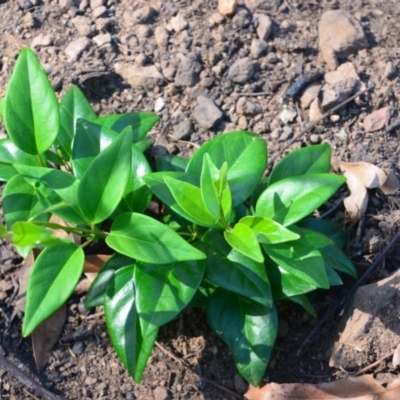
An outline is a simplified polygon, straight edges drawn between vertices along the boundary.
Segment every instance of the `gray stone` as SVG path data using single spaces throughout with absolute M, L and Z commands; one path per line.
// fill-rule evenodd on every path
M 94 35 L 95 31 L 95 27 L 92 22 L 88 17 L 82 16 L 76 16 L 76 17 L 72 19 L 72 24 L 73 22 L 74 26 L 80 35 L 89 37 Z
M 232 20 L 232 24 L 235 29 L 240 28 L 245 28 L 249 26 L 251 21 L 251 16 L 247 10 L 243 8 L 238 8 L 235 15 Z
M 166 50 L 168 46 L 169 37 L 169 33 L 167 29 L 166 28 L 162 26 L 158 26 L 155 30 L 154 35 L 156 43 L 159 48 L 163 50 Z
M 19 6 L 23 9 L 28 9 L 34 6 L 33 5 L 33 4 L 31 0 L 18 0 L 18 2 Z
M 105 6 L 99 6 L 92 10 L 92 14 L 94 18 L 98 18 L 102 16 L 106 13 L 107 9 Z
M 214 104 L 213 100 L 207 97 L 203 96 L 198 96 L 196 100 L 196 104 L 193 108 L 192 113 L 193 111 L 193 116 L 197 122 L 200 126 L 206 129 L 211 129 L 221 121 L 223 115 L 220 109 Z
M 98 7 L 101 6 L 103 6 L 105 4 L 106 0 L 90 0 L 90 8 L 93 10 Z
M 244 58 L 236 60 L 229 69 L 228 74 L 228 78 L 232 80 L 233 82 L 238 83 L 245 83 L 252 78 L 255 72 L 255 68 L 253 62 L 248 58 Z
M 368 132 L 374 132 L 384 128 L 384 127 L 388 125 L 391 117 L 392 112 L 392 108 L 389 106 L 387 106 L 374 111 L 370 114 L 366 116 L 363 123 L 364 129 Z
M 196 53 L 190 53 L 186 56 L 181 56 L 181 61 L 178 68 L 175 78 L 174 84 L 178 87 L 190 87 L 195 85 L 199 80 L 199 76 L 202 67 L 199 55 Z
M 227 16 L 233 15 L 236 9 L 237 4 L 237 0 L 218 0 L 218 10 L 220 14 L 220 15 Z
M 234 379 L 234 386 L 237 392 L 241 394 L 244 394 L 248 389 L 248 385 L 244 379 L 238 374 L 235 374 Z
M 74 62 L 78 60 L 83 53 L 85 51 L 89 49 L 91 45 L 91 43 L 89 39 L 85 37 L 82 37 L 70 43 L 69 44 L 64 51 L 67 57 L 69 62 Z
M 303 109 L 307 109 L 319 94 L 321 90 L 322 85 L 318 82 L 313 82 L 307 86 L 303 91 L 300 96 L 300 100 L 301 108 Z
M 267 15 L 263 14 L 255 14 L 254 16 L 254 20 L 256 24 L 257 28 L 256 28 L 259 39 L 264 40 L 268 40 L 272 30 L 272 22 L 270 18 Z
M 261 39 L 254 38 L 252 41 L 250 51 L 252 57 L 256 59 L 257 59 L 266 53 L 268 49 L 268 43 Z
M 139 23 L 146 23 L 150 21 L 157 13 L 155 9 L 149 6 L 144 6 L 134 11 L 131 15 L 132 18 Z
M 323 115 L 321 105 L 321 103 L 318 97 L 317 98 L 316 97 L 312 103 L 311 102 L 309 113 L 309 120 L 310 122 L 314 121 L 318 119 Z
M 76 341 L 72 347 L 72 350 L 74 354 L 79 355 L 83 353 L 85 349 L 85 346 L 83 342 L 81 341 Z
M 160 387 L 155 388 L 153 392 L 154 400 L 168 400 L 169 398 L 168 390 L 164 387 L 158 386 Z
M 67 9 L 71 8 L 76 7 L 79 2 L 75 0 L 59 0 L 59 4 L 60 8 Z
M 253 116 L 262 113 L 262 109 L 260 105 L 250 100 L 246 97 L 241 97 L 237 102 L 236 106 L 236 110 L 238 114 L 243 115 Z
M 353 77 L 348 77 L 329 85 L 323 92 L 322 109 L 326 111 L 334 107 L 342 102 L 351 96 L 357 88 L 359 81 Z
M 136 24 L 134 31 L 134 32 L 138 39 L 141 39 L 149 37 L 152 33 L 152 31 L 150 27 L 146 25 L 142 24 Z
M 338 54 L 342 56 L 347 56 L 367 47 L 368 49 L 368 42 L 360 22 L 358 21 L 347 11 L 339 9 L 340 10 L 329 10 L 323 13 L 320 21 L 318 25 L 319 37 L 319 48 L 330 47 Z
M 388 79 L 391 79 L 395 77 L 396 75 L 396 68 L 393 63 L 392 61 L 388 61 L 385 65 L 384 72 L 384 77 Z
M 34 37 L 31 43 L 31 47 L 33 48 L 40 47 L 45 47 L 49 46 L 53 44 L 53 39 L 51 35 L 47 35 L 41 34 L 35 37 Z
M 99 47 L 103 46 L 108 43 L 111 43 L 112 37 L 110 33 L 104 33 L 106 34 L 101 34 L 96 36 L 92 39 L 95 44 Z
M 188 23 L 186 19 L 181 15 L 178 14 L 177 16 L 171 18 L 170 23 L 170 24 L 174 31 L 178 33 L 184 30 L 188 27 Z
M 258 9 L 269 11 L 277 11 L 279 7 L 281 4 L 282 0 L 244 0 L 244 2 L 247 8 L 251 11 L 260 10 Z
M 191 119 L 186 118 L 181 121 L 175 125 L 173 127 L 173 134 L 174 138 L 180 140 L 184 139 L 188 139 L 193 131 L 193 126 L 190 120 Z
M 142 88 L 146 90 L 153 90 L 157 86 L 161 86 L 164 81 L 164 77 L 158 70 L 155 66 L 132 66 L 131 64 L 123 63 L 115 63 L 115 69 L 116 73 L 120 74 L 132 87 L 138 88 Z

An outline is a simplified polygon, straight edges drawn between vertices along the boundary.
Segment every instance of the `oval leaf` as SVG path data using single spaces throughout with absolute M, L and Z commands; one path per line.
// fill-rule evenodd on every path
M 60 307 L 65 303 L 73 291 L 82 273 L 84 262 L 84 254 L 82 249 L 73 243 L 69 243 L 46 248 L 40 253 L 34 264 L 29 278 L 26 301 L 25 314 L 23 325 L 23 336 L 26 337 L 43 321 L 51 315 Z
M 32 50 L 24 47 L 19 56 L 8 85 L 5 100 L 4 117 L 7 133 L 18 148 L 27 153 L 37 155 L 45 152 L 54 142 L 58 135 L 60 122 L 58 102 L 51 84 L 46 74 Z
M 258 200 L 256 206 L 256 216 L 272 219 L 285 226 L 289 226 L 309 215 L 330 198 L 346 180 L 341 176 L 330 174 L 311 174 L 309 175 L 303 175 L 285 179 L 275 183 L 267 188 L 261 195 Z
M 225 161 L 228 165 L 227 179 L 231 191 L 233 208 L 242 203 L 249 197 L 260 180 L 266 168 L 267 156 L 266 142 L 258 136 L 249 132 L 243 131 L 239 131 L 218 136 L 207 142 L 198 149 L 190 160 L 186 170 L 187 172 L 200 175 L 202 171 L 204 159 L 204 155 L 208 153 L 212 161 L 219 170 Z
M 142 334 L 141 323 L 136 309 L 135 300 L 135 290 L 133 277 L 134 271 L 134 266 L 127 266 L 117 271 L 110 281 L 105 295 L 104 308 L 107 327 L 113 346 L 122 362 L 136 382 L 141 381 L 146 364 L 151 352 L 158 334 L 158 329 L 155 329 L 146 336 Z
M 320 145 L 308 146 L 292 151 L 281 160 L 273 169 L 269 177 L 269 183 L 270 185 L 278 181 L 283 179 L 300 175 L 310 174 L 329 173 L 331 162 L 331 147 L 325 143 Z
M 203 260 L 206 256 L 183 239 L 175 232 L 163 224 L 145 215 L 134 213 L 123 213 L 116 218 L 111 226 L 111 230 L 106 239 L 107 244 L 112 248 L 120 253 L 146 263 L 163 264 L 167 264 L 179 261 Z
M 125 134 L 120 134 L 113 143 L 98 155 L 92 162 L 86 171 L 78 187 L 78 194 L 79 206 L 83 215 L 93 223 L 99 223 L 109 217 L 116 208 L 121 200 L 125 191 L 131 172 L 130 168 L 132 153 L 131 139 L 129 133 Z
M 228 292 L 222 289 L 217 289 L 210 297 L 207 309 L 207 315 L 209 323 L 211 327 L 231 349 L 237 367 L 241 375 L 253 385 L 258 385 L 264 376 L 265 371 L 268 364 L 274 343 L 277 335 L 278 323 L 277 313 L 275 307 L 267 307 L 251 301 L 233 293 Z

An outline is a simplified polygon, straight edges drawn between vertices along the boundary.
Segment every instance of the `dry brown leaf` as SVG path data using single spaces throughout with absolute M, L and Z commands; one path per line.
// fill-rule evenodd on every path
M 392 360 L 393 366 L 396 367 L 400 365 L 400 344 L 398 344 L 394 352 Z
M 65 303 L 53 314 L 39 325 L 32 333 L 32 345 L 34 353 L 35 362 L 38 370 L 41 370 L 46 365 L 51 354 L 51 351 L 53 347 L 57 342 L 66 318 L 67 307 Z
M 368 203 L 368 194 L 367 189 L 379 188 L 384 194 L 394 194 L 399 188 L 399 182 L 393 173 L 389 172 L 388 174 L 380 168 L 372 164 L 364 162 L 350 163 L 333 158 L 332 161 L 332 165 L 335 170 L 340 169 L 345 177 L 347 178 L 347 185 L 350 191 L 350 195 L 344 201 L 345 207 L 351 218 L 359 218 L 365 213 Z
M 271 383 L 261 388 L 251 387 L 245 396 L 248 400 L 396 400 L 400 399 L 400 378 L 396 379 L 386 388 L 374 380 L 373 375 L 364 375 L 359 377 L 353 377 L 329 383 L 324 383 L 316 385 L 310 384 L 281 384 Z

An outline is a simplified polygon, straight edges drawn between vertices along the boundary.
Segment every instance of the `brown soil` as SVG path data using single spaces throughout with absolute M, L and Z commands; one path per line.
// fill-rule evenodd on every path
M 256 29 L 250 12 L 244 8 L 244 0 L 238 0 L 240 8 L 234 17 L 216 21 L 217 0 L 123 1 L 2 0 L 0 4 L 0 98 L 4 91 L 18 52 L 40 35 L 49 36 L 52 44 L 37 47 L 36 51 L 60 97 L 72 85 L 78 85 L 86 94 L 99 114 L 154 110 L 156 99 L 163 98 L 166 105 L 158 112 L 162 119 L 152 134 L 155 144 L 150 155 L 169 153 L 188 155 L 198 145 L 220 133 L 240 129 L 252 130 L 266 139 L 271 157 L 286 144 L 270 133 L 280 126 L 277 117 L 280 110 L 281 82 L 289 81 L 311 67 L 319 67 L 317 22 L 324 11 L 333 8 L 349 10 L 361 21 L 368 38 L 369 48 L 349 57 L 365 86 L 375 84 L 375 89 L 341 110 L 338 119 L 327 119 L 302 137 L 291 148 L 312 143 L 329 142 L 335 155 L 346 161 L 366 161 L 397 172 L 399 166 L 398 145 L 399 129 L 365 133 L 362 123 L 367 114 L 386 105 L 393 108 L 392 122 L 396 119 L 400 86 L 397 75 L 399 54 L 398 40 L 400 8 L 397 0 L 349 0 L 267 1 L 269 9 L 259 11 L 269 15 L 274 22 L 268 52 L 257 59 L 258 69 L 252 79 L 243 84 L 234 84 L 228 77 L 228 67 L 239 57 L 248 57 Z M 36 371 L 30 339 L 21 339 L 21 314 L 12 318 L 18 291 L 17 271 L 20 261 L 7 243 L 2 241 L 0 273 L 0 353 L 44 387 L 68 399 L 156 399 L 235 399 L 233 395 L 210 384 L 210 380 L 242 395 L 248 386 L 238 374 L 229 350 L 208 328 L 203 311 L 196 309 L 186 310 L 182 317 L 162 328 L 158 340 L 166 350 L 155 346 L 141 384 L 134 383 L 115 355 L 107 335 L 101 309 L 89 312 L 82 307 L 83 296 L 74 296 L 68 304 L 68 317 L 60 339 L 43 371 Z M 279 308 L 280 318 L 279 336 L 265 380 L 279 382 L 323 382 L 346 376 L 340 370 L 329 368 L 330 347 L 337 338 L 339 317 L 335 314 L 320 330 L 305 352 L 297 357 L 296 352 L 316 321 L 295 305 L 281 304 Z M 397 228 L 400 196 L 385 197 L 372 193 L 364 228 L 356 236 L 358 224 L 352 226 L 348 252 L 361 273 L 390 240 Z M 115 70 L 118 63 L 153 65 L 165 76 L 164 81 L 146 89 L 134 88 Z M 211 130 L 207 130 L 193 118 L 193 99 L 200 93 L 207 93 L 224 113 L 222 120 Z M 201 55 L 198 80 L 190 87 L 174 86 L 174 74 L 181 58 L 192 51 Z M 90 45 L 77 59 L 71 60 L 65 54 L 66 46 L 82 35 L 72 21 L 78 15 L 88 17 Z M 0 367 L 0 398 L 13 400 L 35 398 L 28 389 Z M 319 315 L 323 315 L 332 303 L 343 297 L 352 281 L 348 279 L 345 286 L 310 295 Z M 251 97 L 260 105 L 262 112 L 254 117 L 238 115 L 235 105 L 240 93 L 267 92 L 265 96 Z M 155 43 L 154 30 L 161 26 L 169 28 L 171 19 L 179 13 L 189 25 L 179 33 L 171 32 L 166 46 L 162 48 Z M 386 277 L 397 268 L 400 253 L 396 249 L 374 273 L 369 282 Z M 151 19 L 141 24 L 133 23 L 128 11 L 137 9 L 150 4 L 157 11 Z M 300 117 L 291 125 L 294 134 L 300 131 L 309 114 L 300 109 Z M 394 372 L 389 361 L 379 364 L 374 373 Z M 390 78 L 385 78 L 383 71 L 390 60 L 397 70 Z M 192 126 L 185 135 L 176 127 L 186 118 Z M 169 356 L 168 350 L 205 378 L 200 377 Z M 99 46 L 92 38 L 108 32 L 112 36 Z M 105 5 L 104 13 L 99 16 L 89 6 L 97 3 Z M 340 208 L 335 216 L 344 223 L 344 213 Z M 368 359 L 371 363 L 380 357 L 372 353 Z

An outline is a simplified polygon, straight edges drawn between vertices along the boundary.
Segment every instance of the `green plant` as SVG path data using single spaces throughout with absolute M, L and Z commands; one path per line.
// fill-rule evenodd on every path
M 19 57 L 0 108 L 9 138 L 0 141 L 0 179 L 7 181 L 3 196 L 3 207 L 6 224 L 1 233 L 3 237 L 10 237 L 23 258 L 34 248 L 42 249 L 33 266 L 28 285 L 23 333 L 26 337 L 69 298 L 83 271 L 85 252 L 94 242 L 104 242 L 113 254 L 100 271 L 86 296 L 85 305 L 89 307 L 103 305 L 108 329 L 115 350 L 134 379 L 140 381 L 160 327 L 173 319 L 188 305 L 206 307 L 210 326 L 230 347 L 240 373 L 251 383 L 258 384 L 262 378 L 269 360 L 277 332 L 276 301 L 290 301 L 300 304 L 310 313 L 314 311 L 305 294 L 318 288 L 326 289 L 342 283 L 338 272 L 355 276 L 354 267 L 340 248 L 344 243 L 343 233 L 330 222 L 309 217 L 344 183 L 344 177 L 329 174 L 331 152 L 327 144 L 295 150 L 276 165 L 268 178 L 263 177 L 267 161 L 267 150 L 264 140 L 251 133 L 243 131 L 222 135 L 204 144 L 189 160 L 174 156 L 157 158 L 157 172 L 152 173 L 143 151 L 149 144 L 146 134 L 158 120 L 156 116 L 144 113 L 97 117 L 82 92 L 75 88 L 69 89 L 59 105 L 45 73 L 31 50 L 24 48 Z M 163 203 L 165 212 L 159 221 L 144 214 L 153 195 Z M 56 234 L 59 230 L 81 237 L 77 245 L 72 238 L 61 238 Z M 57 216 L 64 223 L 55 223 L 51 216 Z

